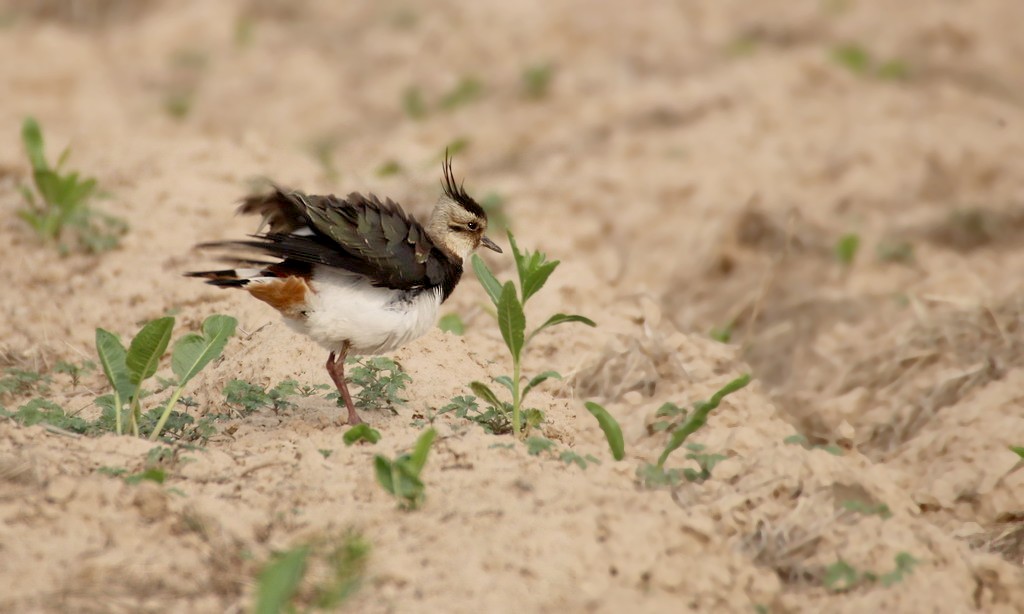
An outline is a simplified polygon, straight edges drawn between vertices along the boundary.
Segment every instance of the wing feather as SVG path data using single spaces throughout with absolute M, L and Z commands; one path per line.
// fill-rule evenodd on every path
M 239 211 L 245 213 L 258 213 L 269 226 L 269 232 L 253 235 L 251 240 L 210 243 L 201 246 L 253 250 L 288 260 L 339 268 L 366 276 L 376 285 L 401 290 L 440 287 L 446 299 L 461 276 L 462 264 L 459 259 L 436 244 L 420 224 L 389 199 L 382 201 L 375 196 L 353 193 L 342 199 L 332 196 L 317 196 L 276 188 L 270 195 L 247 197 Z

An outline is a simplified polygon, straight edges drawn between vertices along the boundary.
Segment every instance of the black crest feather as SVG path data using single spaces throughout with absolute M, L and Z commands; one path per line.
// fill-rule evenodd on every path
M 442 165 L 443 174 L 442 185 L 445 194 L 450 198 L 462 206 L 466 210 L 474 215 L 486 219 L 486 214 L 484 210 L 464 189 L 464 183 L 456 183 L 452 169 L 452 157 L 446 148 L 444 161 Z

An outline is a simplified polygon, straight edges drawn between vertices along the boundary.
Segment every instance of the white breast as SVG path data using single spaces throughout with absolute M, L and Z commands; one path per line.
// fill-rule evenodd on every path
M 311 337 L 330 351 L 339 351 L 347 341 L 352 351 L 357 354 L 378 354 L 392 351 L 425 334 L 435 325 L 441 301 L 441 290 L 402 291 L 372 286 L 365 278 L 348 272 L 321 268 L 314 275 L 311 285 L 316 294 L 311 299 L 305 322 L 289 322 L 293 327 Z

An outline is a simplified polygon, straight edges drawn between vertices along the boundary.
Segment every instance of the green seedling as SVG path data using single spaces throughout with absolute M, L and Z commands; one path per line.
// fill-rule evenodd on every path
M 394 160 L 387 160 L 378 167 L 376 171 L 377 176 L 382 177 L 389 177 L 400 173 L 404 170 L 400 163 Z
M 841 502 L 840 506 L 845 510 L 861 514 L 865 516 L 869 516 L 876 515 L 880 517 L 884 520 L 893 517 L 890 509 L 885 503 L 877 504 L 873 504 L 860 500 L 852 499 Z
M 0 398 L 7 396 L 20 396 L 34 393 L 39 394 L 47 394 L 49 390 L 49 385 L 52 381 L 50 377 L 38 372 L 15 368 L 6 368 L 3 376 L 0 380 Z
M 191 89 L 183 88 L 181 89 L 175 89 L 169 92 L 164 96 L 162 105 L 165 112 L 171 117 L 176 120 L 183 120 L 190 114 L 195 100 L 195 92 Z
M 60 405 L 45 399 L 38 398 L 30 401 L 12 412 L 0 408 L 0 417 L 10 418 L 24 426 L 31 426 L 39 424 L 48 424 L 63 430 L 75 433 L 85 434 L 97 429 L 95 424 L 75 415 L 69 415 Z
M 469 139 L 465 137 L 458 137 L 447 144 L 437 158 L 439 160 L 444 160 L 446 156 L 454 157 L 468 149 L 471 143 Z
M 234 34 L 233 38 L 235 46 L 241 49 L 250 47 L 255 37 L 255 28 L 256 24 L 255 20 L 252 16 L 243 14 L 236 18 L 234 25 Z
M 96 370 L 96 364 L 90 360 L 83 361 L 80 365 L 70 362 L 61 360 L 57 362 L 54 368 L 54 372 L 66 374 L 71 376 L 73 388 L 77 388 L 79 384 L 82 375 Z
M 889 587 L 901 581 L 912 572 L 918 563 L 915 557 L 906 552 L 901 552 L 896 555 L 894 560 L 895 566 L 892 571 L 882 574 L 869 571 L 861 573 L 851 565 L 840 558 L 834 563 L 826 567 L 822 582 L 825 588 L 831 592 L 837 593 L 850 591 L 861 586 L 879 583 L 884 587 Z
M 461 317 L 458 314 L 452 313 L 441 317 L 438 322 L 438 327 L 445 332 L 450 332 L 456 335 L 463 335 L 465 332 L 465 325 Z
M 536 436 L 526 437 L 525 444 L 530 455 L 538 456 L 542 454 L 555 458 L 568 465 L 575 464 L 584 470 L 591 464 L 601 464 L 597 458 L 590 454 L 582 456 L 573 450 L 569 449 L 558 451 L 557 444 L 553 441 L 544 437 Z
M 553 441 L 544 437 L 534 436 L 526 438 L 525 442 L 529 455 L 538 455 L 544 452 L 553 452 L 556 447 L 556 443 Z
M 167 474 L 165 469 L 157 467 L 150 467 L 140 472 L 126 476 L 124 478 L 125 483 L 132 485 L 140 483 L 144 481 L 152 481 L 158 484 L 163 484 L 166 480 Z
M 116 335 L 102 329 L 96 329 L 96 346 L 102 368 L 113 389 L 113 409 L 116 434 L 123 434 L 123 413 L 127 405 L 130 429 L 133 435 L 140 436 L 139 425 L 141 415 L 142 383 L 154 375 L 169 344 L 174 324 L 174 317 L 163 317 L 147 323 L 131 342 L 127 350 Z M 175 389 L 156 422 L 150 434 L 150 440 L 156 440 L 165 426 L 187 383 L 210 362 L 220 356 L 228 340 L 234 333 L 238 321 L 229 316 L 212 315 L 203 322 L 203 333 L 188 333 L 175 343 L 172 353 L 171 366 L 177 382 Z
M 850 43 L 839 46 L 832 50 L 832 59 L 837 63 L 857 74 L 863 74 L 867 73 L 873 62 L 869 52 L 859 45 Z
M 62 253 L 70 252 L 70 247 L 64 241 L 69 233 L 73 234 L 77 248 L 95 254 L 118 246 L 119 237 L 127 230 L 126 224 L 120 219 L 91 208 L 88 201 L 97 195 L 97 181 L 93 178 L 81 177 L 78 172 L 63 173 L 61 169 L 70 155 L 70 149 L 64 149 L 55 167 L 51 167 L 45 157 L 43 136 L 38 122 L 31 117 L 24 120 L 22 128 L 22 140 L 31 165 L 34 191 L 25 186 L 20 188 L 28 207 L 19 210 L 18 215 L 29 224 L 43 240 L 56 244 Z
M 1020 458 L 1024 459 L 1024 446 L 1009 446 L 1009 450 L 1014 453 L 1018 455 Z
M 673 430 L 669 441 L 659 458 L 657 463 L 658 467 L 663 467 L 670 454 L 684 444 L 688 437 L 704 426 L 711 411 L 717 408 L 725 397 L 747 386 L 752 379 L 748 373 L 731 381 L 718 391 L 708 400 L 695 403 L 693 413 L 686 417 L 685 421 Z
M 854 73 L 863 76 L 873 76 L 881 80 L 900 81 L 908 79 L 911 71 L 906 63 L 900 60 L 877 61 L 865 48 L 857 44 L 851 43 L 838 46 L 832 50 L 831 56 L 834 61 Z
M 333 453 L 332 449 L 321 448 L 317 450 L 323 457 L 324 459 L 328 459 Z
M 439 106 L 442 110 L 449 111 L 474 101 L 481 97 L 483 90 L 483 84 L 476 78 L 472 76 L 465 76 L 450 91 L 443 95 L 439 102 Z
M 406 400 L 398 396 L 412 379 L 396 361 L 386 357 L 372 357 L 365 359 L 350 358 L 345 363 L 352 366 L 347 375 L 349 383 L 361 387 L 353 400 L 357 409 L 372 410 L 390 409 L 394 412 L 394 407 L 404 404 Z M 336 391 L 325 396 L 336 401 L 340 407 L 344 402 Z
M 306 545 L 276 554 L 259 575 L 257 582 L 256 606 L 254 610 L 256 614 L 279 614 L 286 611 L 296 594 L 306 572 L 311 546 Z
M 450 403 L 438 410 L 437 415 L 452 413 L 458 418 L 466 419 L 480 425 L 487 433 L 495 435 L 507 434 L 512 432 L 509 410 L 505 408 L 499 410 L 493 402 L 489 402 L 487 409 L 481 410 L 475 396 L 471 395 L 453 397 Z M 535 426 L 542 420 L 543 416 L 538 410 L 527 410 L 526 422 Z
M 580 468 L 585 470 L 589 464 L 600 464 L 600 462 L 597 458 L 590 454 L 582 456 L 572 450 L 563 450 L 559 456 L 559 460 L 568 465 L 574 463 Z
M 716 464 L 721 461 L 727 459 L 727 456 L 721 454 L 709 453 L 704 452 L 704 446 L 700 444 L 691 443 L 693 444 L 686 444 L 686 448 L 691 451 L 684 458 L 695 461 L 699 467 L 699 471 L 691 468 L 683 468 L 682 475 L 687 481 L 695 483 L 702 483 L 711 477 L 711 472 Z
M 687 460 L 695 460 L 700 470 L 686 469 L 666 469 L 665 464 L 672 452 L 684 445 L 689 437 L 705 425 L 711 412 L 718 407 L 725 397 L 747 386 L 751 380 L 750 374 L 746 374 L 729 382 L 719 390 L 708 400 L 695 403 L 691 412 L 673 403 L 665 403 L 656 411 L 656 417 L 665 419 L 654 422 L 649 429 L 651 433 L 664 432 L 670 433 L 669 439 L 656 464 L 646 464 L 637 469 L 637 475 L 644 485 L 652 487 L 678 484 L 683 480 L 700 483 L 708 479 L 715 464 L 727 457 L 717 454 L 705 454 L 700 444 L 689 444 L 685 447 L 691 452 L 686 456 Z
M 720 327 L 713 327 L 709 332 L 709 337 L 712 339 L 721 343 L 728 343 L 732 340 L 732 336 L 734 331 L 734 325 L 730 321 L 730 323 Z
M 528 300 L 542 288 L 560 263 L 556 260 L 547 262 L 545 253 L 519 250 L 513 235 L 509 230 L 508 237 L 518 273 L 519 289 L 512 280 L 501 284 L 479 256 L 473 255 L 472 265 L 477 276 L 497 311 L 498 326 L 513 363 L 513 375 L 497 377 L 493 380 L 508 389 L 512 402 L 502 402 L 487 384 L 476 381 L 469 384 L 473 391 L 500 413 L 510 414 L 513 435 L 518 439 L 522 436 L 524 425 L 529 425 L 529 415 L 524 423 L 523 403 L 528 393 L 549 379 L 562 379 L 556 371 L 545 371 L 526 381 L 522 373 L 522 360 L 529 342 L 540 332 L 552 326 L 573 322 L 596 326 L 591 319 L 578 315 L 558 313 L 551 316 L 528 334 L 524 307 Z
M 546 97 L 549 91 L 551 83 L 555 73 L 553 64 L 548 63 L 542 63 L 529 66 L 522 72 L 522 84 L 524 93 L 526 97 L 536 100 Z
M 425 431 L 417 440 L 411 453 L 404 454 L 392 460 L 380 455 L 375 456 L 374 463 L 377 478 L 382 487 L 397 499 L 401 508 L 409 510 L 418 508 L 423 502 L 425 495 L 425 487 L 420 477 L 431 447 L 436 436 L 436 431 L 432 428 Z
M 353 595 L 362 583 L 371 546 L 362 536 L 356 533 L 349 533 L 339 539 L 317 540 L 316 544 L 305 544 L 280 553 L 276 553 L 260 573 L 257 579 L 255 614 L 276 614 L 296 611 L 300 601 L 314 609 L 333 611 Z M 307 572 L 311 566 L 326 567 L 325 579 L 304 591 L 300 591 Z
M 835 456 L 843 456 L 843 449 L 835 444 L 821 445 L 812 445 L 804 435 L 800 434 L 797 434 L 786 437 L 782 442 L 790 445 L 798 445 L 808 450 L 819 449 Z
M 860 245 L 860 239 L 858 235 L 852 233 L 843 235 L 837 242 L 834 250 L 836 258 L 841 264 L 847 267 L 852 265 Z
M 343 441 L 346 446 L 350 446 L 360 441 L 364 441 L 370 444 L 376 444 L 381 438 L 380 432 L 374 429 L 364 422 L 355 426 L 347 430 L 343 437 Z
M 623 459 L 625 454 L 624 444 L 624 440 L 620 425 L 618 423 L 605 408 L 593 402 L 586 402 L 585 407 L 597 420 L 605 436 L 614 459 L 618 461 Z
M 234 379 L 228 382 L 223 390 L 226 402 L 230 404 L 240 406 L 244 413 L 250 413 L 263 408 L 270 408 L 276 413 L 294 407 L 294 404 L 287 398 L 300 394 L 307 397 L 316 392 L 309 387 L 301 387 L 297 380 L 287 379 L 282 381 L 272 388 L 267 389 L 243 380 Z

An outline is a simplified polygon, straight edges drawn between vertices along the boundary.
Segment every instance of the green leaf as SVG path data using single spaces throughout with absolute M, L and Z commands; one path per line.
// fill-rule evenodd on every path
M 562 379 L 561 375 L 554 371 L 550 370 L 542 373 L 532 378 L 522 391 L 521 399 L 525 399 L 528 392 L 538 385 L 549 379 Z
M 529 454 L 535 456 L 541 454 L 539 453 L 553 450 L 555 446 L 555 442 L 544 437 L 533 436 L 526 438 L 525 443 Z
M 475 253 L 472 257 L 472 265 L 476 276 L 493 302 L 497 307 L 502 289 L 501 285 L 480 256 Z
M 381 438 L 380 432 L 374 429 L 365 423 L 361 423 L 347 430 L 343 436 L 343 441 L 346 446 L 350 446 L 359 441 L 365 441 L 371 444 L 377 443 Z
M 1010 451 L 1012 451 L 1023 459 L 1024 459 L 1024 447 L 1018 446 L 1009 446 Z
M 840 559 L 826 568 L 822 582 L 826 589 L 833 592 L 837 592 L 851 589 L 858 584 L 860 577 L 856 569 L 846 562 Z
M 624 438 L 620 426 L 607 410 L 598 404 L 591 402 L 586 402 L 585 406 L 590 413 L 597 419 L 598 423 L 605 435 L 614 458 L 618 461 L 624 459 Z
M 526 275 L 522 282 L 523 303 L 543 287 L 547 280 L 560 263 L 558 260 L 544 263 L 531 270 L 526 271 Z
M 504 386 L 508 389 L 510 394 L 513 394 L 514 385 L 510 376 L 503 375 L 493 378 L 493 381 L 500 384 Z
M 441 317 L 438 323 L 438 327 L 443 331 L 452 333 L 456 335 L 463 335 L 465 332 L 465 326 L 461 317 L 455 313 L 450 313 Z
M 837 242 L 835 248 L 835 254 L 838 261 L 845 266 L 850 266 L 854 260 L 860 244 L 860 239 L 858 235 L 850 233 L 842 236 Z
M 23 121 L 22 130 L 22 140 L 31 164 L 35 171 L 44 170 L 48 168 L 45 158 L 43 137 L 38 122 L 33 117 L 28 117 Z
M 178 381 L 178 387 L 182 387 L 209 363 L 220 356 L 230 337 L 234 334 L 237 324 L 237 320 L 231 316 L 221 315 L 212 315 L 203 322 L 203 335 L 192 333 L 186 335 L 176 342 L 172 354 L 172 369 Z
M 511 230 L 507 231 L 507 235 L 520 281 L 521 286 L 522 285 L 526 274 L 527 259 L 523 253 L 519 250 L 518 245 Z
M 501 409 L 504 405 L 497 397 L 487 384 L 478 381 L 472 381 L 469 385 L 472 391 L 479 397 L 489 404 L 498 409 Z
M 277 555 L 273 561 L 263 569 L 258 579 L 256 604 L 254 610 L 256 614 L 278 614 L 285 611 L 295 594 L 305 574 L 310 550 L 309 546 L 303 546 Z
M 417 440 L 409 462 L 412 469 L 417 477 L 425 464 L 431 447 L 436 437 L 437 433 L 435 429 L 431 428 L 424 432 Z
M 509 281 L 503 287 L 497 305 L 499 329 L 507 346 L 515 361 L 519 361 L 524 344 L 525 316 L 522 306 L 517 296 L 513 282 Z
M 658 459 L 658 467 L 663 467 L 669 455 L 683 444 L 689 436 L 704 426 L 711 411 L 718 407 L 724 397 L 737 391 L 749 384 L 751 377 L 748 373 L 731 381 L 718 391 L 707 401 L 696 403 L 693 414 L 689 416 L 686 422 L 673 432 L 671 439 Z
M 147 323 L 139 332 L 131 342 L 126 359 L 126 364 L 133 383 L 137 385 L 152 376 L 156 372 L 160 359 L 166 350 L 170 339 L 174 324 L 174 317 L 162 317 Z
M 580 315 L 558 313 L 552 316 L 540 326 L 529 334 L 530 339 L 543 330 L 549 327 L 565 323 L 574 322 L 582 323 L 592 327 L 597 327 L 596 323 L 588 318 Z
M 385 490 L 393 495 L 397 494 L 395 491 L 392 474 L 392 461 L 381 455 L 376 455 L 374 459 L 374 464 L 376 476 L 378 481 Z
M 141 472 L 125 477 L 125 482 L 132 485 L 141 483 L 143 481 L 152 481 L 158 484 L 163 484 L 166 479 L 166 472 L 164 469 L 156 467 L 151 467 Z
M 123 401 L 133 396 L 136 386 L 131 382 L 131 377 L 126 365 L 126 350 L 118 337 L 112 333 L 100 328 L 96 328 L 96 348 L 103 371 L 111 385 Z

